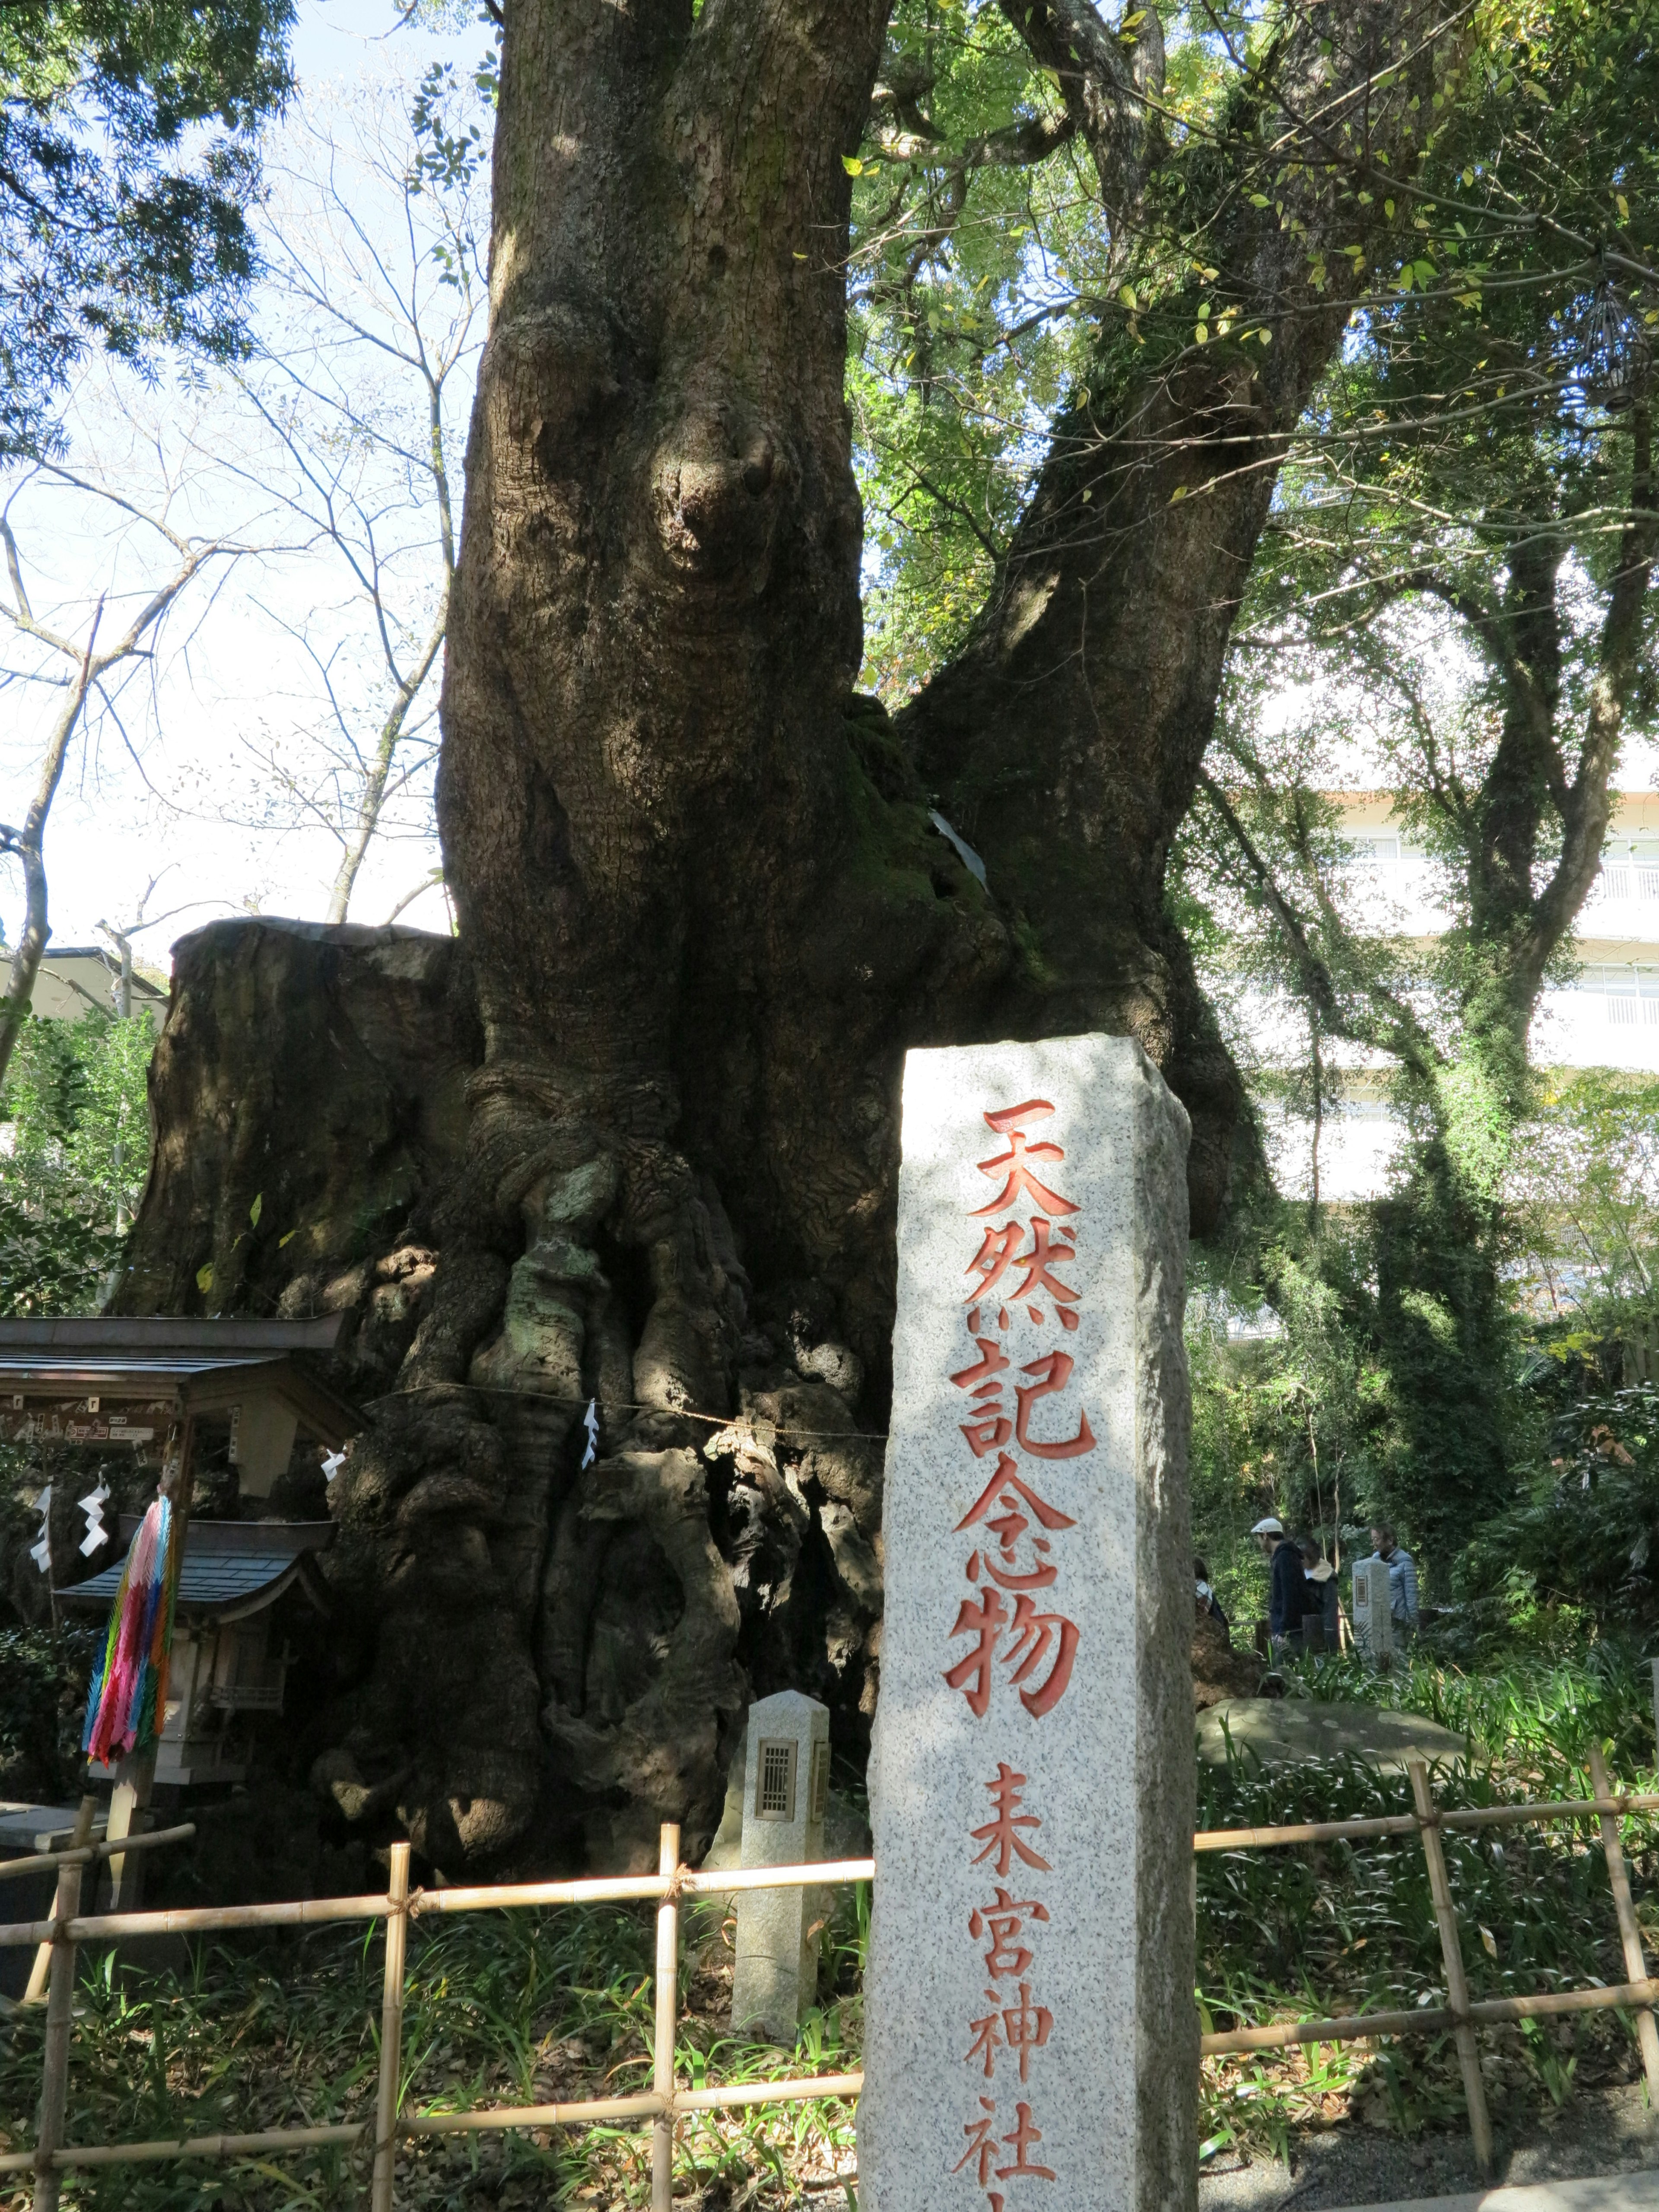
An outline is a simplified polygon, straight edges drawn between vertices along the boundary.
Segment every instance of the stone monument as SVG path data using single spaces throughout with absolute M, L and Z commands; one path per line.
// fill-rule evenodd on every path
M 886 1462 L 884 1642 L 870 1784 L 876 1869 L 858 2148 L 862 2212 L 1191 2212 L 1195 2201 L 1198 2028 L 1194 1996 L 1194 1728 L 1189 1659 L 1194 1603 L 1187 1491 L 1188 1395 L 1182 1333 L 1187 1117 L 1136 1042 L 1088 1036 L 908 1054 L 904 1080 L 893 1406 Z
M 744 1869 L 801 1864 L 823 1857 L 830 1765 L 828 1707 L 802 1694 L 786 1691 L 751 1705 L 748 1716 L 740 1865 Z M 815 1998 L 817 1948 L 815 1929 L 823 1912 L 822 1892 L 810 1889 L 781 1888 L 738 1893 L 732 2023 L 733 2029 L 793 2045 L 802 2012 Z
M 1376 1667 L 1392 1658 L 1394 1645 L 1388 1564 L 1377 1555 L 1356 1563 L 1353 1571 L 1353 1624 L 1356 1638 L 1367 1662 Z

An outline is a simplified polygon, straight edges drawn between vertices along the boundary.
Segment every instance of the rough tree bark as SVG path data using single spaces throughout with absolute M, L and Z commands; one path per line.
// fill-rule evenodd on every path
M 1275 337 L 1260 370 L 1189 352 L 1065 418 L 997 598 L 970 644 L 898 731 L 857 698 L 860 524 L 842 388 L 848 179 L 880 60 L 888 0 L 515 0 L 507 9 L 496 151 L 491 330 L 475 411 L 446 684 L 439 818 L 480 1026 L 459 1158 L 426 1157 L 407 1215 L 365 1228 L 319 1170 L 305 1270 L 275 1254 L 236 1284 L 240 1302 L 374 1306 L 398 1253 L 437 1255 L 398 1316 L 408 1347 L 333 1493 L 361 1657 L 341 1696 L 317 1779 L 364 1826 L 395 1816 L 439 1866 L 647 1857 L 662 1818 L 709 1835 L 746 1698 L 792 1682 L 829 1700 L 842 1745 L 856 1749 L 873 1702 L 878 1653 L 880 1460 L 892 1302 L 897 1072 L 909 1044 L 1097 1026 L 1139 1033 L 1195 1109 L 1194 1215 L 1212 1223 L 1223 1198 L 1239 1095 L 1162 907 L 1163 859 L 1207 737 L 1227 629 L 1285 440 L 1348 312 L 1309 264 L 1370 162 L 1401 159 L 1413 6 L 1291 15 L 1266 92 L 1233 128 L 1301 162 L 1280 185 L 1291 229 L 1238 203 L 1219 149 L 1212 180 L 1229 284 Z M 149 1272 L 126 1300 L 191 1299 L 195 1269 L 245 1225 L 245 1157 L 276 1109 L 241 1104 L 219 1150 L 231 1197 L 169 1216 L 166 1144 L 138 1236 Z M 1076 55 L 1079 125 L 1123 196 L 1146 190 L 1153 134 L 1123 122 L 1149 65 L 1109 40 Z M 191 1006 L 226 991 L 245 954 L 209 932 L 184 971 L 156 1096 L 165 1134 L 169 1059 L 191 1054 Z M 382 1005 L 386 947 L 328 931 L 307 943 L 347 999 Z M 987 857 L 988 896 L 928 822 L 936 791 Z M 1040 55 L 1069 17 L 1011 9 Z M 386 1124 L 422 1081 L 385 1075 Z M 599 1450 L 583 1465 L 588 1400 L 598 1401 Z

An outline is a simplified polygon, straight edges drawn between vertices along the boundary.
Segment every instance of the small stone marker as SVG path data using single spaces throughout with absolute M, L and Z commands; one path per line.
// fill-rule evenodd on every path
M 1187 1489 L 1188 1395 L 1181 1323 L 1187 1234 L 1187 1116 L 1136 1043 L 1091 1036 L 908 1054 L 904 1080 L 893 1401 L 886 1465 L 884 1641 L 871 1788 L 877 1878 L 866 2004 L 865 2081 L 858 2112 L 860 2212 L 1187 2212 L 1195 2203 L 1198 2026 L 1194 1999 L 1192 1582 Z
M 743 1869 L 800 1864 L 822 1858 L 830 1766 L 828 1707 L 796 1692 L 783 1692 L 752 1705 L 748 1716 L 741 1860 Z M 732 2019 L 733 2029 L 793 2045 L 801 2015 L 816 1995 L 817 1942 L 807 1934 L 819 1916 L 819 1893 L 810 1889 L 782 1888 L 738 1893 Z
M 1357 1562 L 1353 1572 L 1353 1626 L 1363 1655 L 1373 1666 L 1393 1655 L 1392 1619 L 1387 1563 L 1377 1556 Z

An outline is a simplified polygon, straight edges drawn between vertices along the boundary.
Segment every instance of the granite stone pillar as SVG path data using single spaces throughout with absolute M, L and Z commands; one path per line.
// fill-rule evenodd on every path
M 884 1643 L 871 1777 L 876 1878 L 859 2130 L 861 2212 L 1180 2212 L 1195 2203 L 1198 2032 L 1194 1997 L 1192 1573 L 1187 1491 L 1188 1390 L 1182 1337 L 1188 1119 L 1138 1045 L 1122 1037 L 1091 1036 L 910 1053 L 904 1078 L 894 1394 L 886 1465 Z
M 787 1691 L 753 1704 L 748 1717 L 740 1866 L 745 1869 L 796 1865 L 823 1858 L 830 1757 L 828 1707 L 802 1694 Z M 738 1893 L 732 2021 L 733 2030 L 793 2045 L 802 2012 L 815 2001 L 817 1946 L 809 1931 L 819 1917 L 821 1892 L 792 1887 Z

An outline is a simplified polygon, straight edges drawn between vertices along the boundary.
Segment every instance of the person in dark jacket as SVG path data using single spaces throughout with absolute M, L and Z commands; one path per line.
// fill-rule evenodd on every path
M 1305 1609 L 1305 1642 L 1310 1650 L 1337 1652 L 1340 1647 L 1339 1584 L 1336 1572 L 1326 1558 L 1322 1547 L 1313 1537 L 1304 1539 L 1300 1547 L 1304 1559 L 1306 1585 Z
M 1287 1536 L 1282 1524 L 1275 1516 L 1266 1516 L 1251 1529 L 1270 1565 L 1269 1631 L 1274 1654 L 1302 1651 L 1304 1644 L 1303 1620 L 1307 1607 L 1306 1581 L 1300 1550 Z
M 1231 1624 L 1217 1597 L 1211 1581 L 1210 1571 L 1205 1560 L 1200 1558 L 1194 1560 L 1196 1600 L 1206 1607 L 1208 1616 L 1218 1622 L 1224 1632 L 1230 1634 Z

